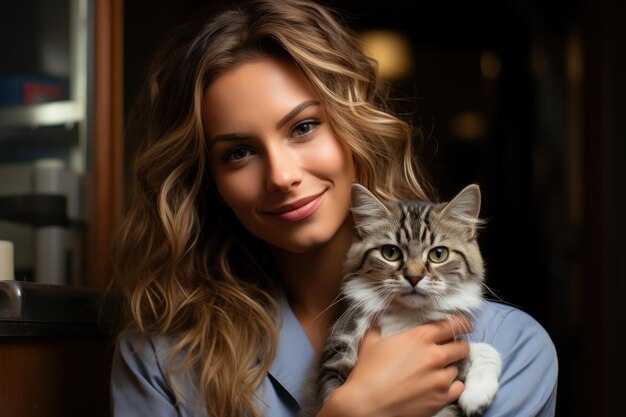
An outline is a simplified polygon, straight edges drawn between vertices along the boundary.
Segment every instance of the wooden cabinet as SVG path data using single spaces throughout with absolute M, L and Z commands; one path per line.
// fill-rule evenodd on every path
M 109 378 L 112 347 L 110 340 L 99 335 L 50 335 L 44 336 L 0 337 L 0 415 L 15 417 L 110 417 L 109 394 Z

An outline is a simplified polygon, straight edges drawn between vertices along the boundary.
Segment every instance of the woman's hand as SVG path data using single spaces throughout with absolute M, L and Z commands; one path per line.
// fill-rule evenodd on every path
M 463 383 L 455 380 L 459 371 L 455 363 L 468 355 L 470 349 L 466 341 L 454 340 L 454 336 L 471 331 L 471 323 L 462 317 L 452 320 L 429 323 L 383 339 L 378 328 L 373 328 L 368 331 L 360 347 L 358 360 L 347 381 L 331 395 L 319 416 L 341 416 L 412 417 L 431 416 L 448 404 L 458 399 L 464 388 Z

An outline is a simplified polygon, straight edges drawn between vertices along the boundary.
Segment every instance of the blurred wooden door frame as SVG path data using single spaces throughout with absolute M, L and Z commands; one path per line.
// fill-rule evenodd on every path
M 110 259 L 110 246 L 113 230 L 121 212 L 122 200 L 121 164 L 123 152 L 122 140 L 123 124 L 123 94 L 122 90 L 123 76 L 123 9 L 122 0 L 98 0 L 93 2 L 94 24 L 93 37 L 93 97 L 90 110 L 92 117 L 91 133 L 92 143 L 90 154 L 92 168 L 86 185 L 88 222 L 87 237 L 86 284 L 91 287 L 105 289 L 110 282 L 112 273 L 112 267 Z

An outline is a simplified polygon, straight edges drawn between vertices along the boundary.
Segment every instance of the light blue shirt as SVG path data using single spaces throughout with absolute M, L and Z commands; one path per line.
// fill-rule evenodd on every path
M 537 321 L 519 309 L 493 302 L 487 302 L 474 318 L 474 331 L 467 338 L 472 341 L 489 343 L 501 353 L 503 365 L 499 389 L 495 401 L 482 417 L 552 417 L 555 413 L 558 368 L 556 350 L 549 336 Z M 170 340 L 164 337 L 144 338 L 136 334 L 128 333 L 121 338 L 114 355 L 111 378 L 112 405 L 115 417 L 207 416 L 206 411 L 199 409 L 197 392 L 191 381 L 177 381 L 184 399 L 177 406 L 173 392 L 165 375 Z M 266 417 L 295 417 L 303 396 L 303 387 L 308 372 L 315 359 L 315 353 L 308 339 L 285 299 L 281 303 L 283 318 L 277 355 L 258 392 L 263 401 L 257 404 Z

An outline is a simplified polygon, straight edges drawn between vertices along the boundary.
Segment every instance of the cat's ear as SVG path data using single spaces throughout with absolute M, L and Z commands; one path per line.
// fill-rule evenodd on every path
M 354 224 L 359 236 L 363 237 L 376 224 L 382 219 L 389 218 L 390 213 L 386 206 L 364 186 L 353 182 L 351 192 L 351 200 L 352 198 L 351 210 Z
M 481 195 L 479 186 L 475 184 L 471 184 L 466 187 L 457 194 L 452 200 L 445 204 L 445 205 L 441 212 L 441 217 L 447 217 L 466 224 L 470 227 L 472 236 L 474 235 L 478 226 L 482 223 L 479 217 L 481 202 Z

